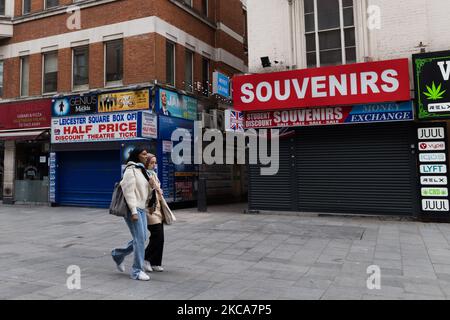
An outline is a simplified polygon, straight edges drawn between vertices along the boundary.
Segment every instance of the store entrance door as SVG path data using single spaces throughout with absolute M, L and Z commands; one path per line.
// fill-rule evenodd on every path
M 15 191 L 15 202 L 48 203 L 48 192 L 49 182 L 48 175 L 49 171 L 48 166 L 48 152 L 49 144 L 45 142 L 28 141 L 26 142 L 17 142 L 16 147 L 16 168 Z

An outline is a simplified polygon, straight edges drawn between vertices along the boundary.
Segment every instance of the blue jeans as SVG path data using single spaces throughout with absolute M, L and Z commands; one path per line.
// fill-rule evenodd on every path
M 145 243 L 147 236 L 147 219 L 145 211 L 141 209 L 138 209 L 138 213 L 139 217 L 138 221 L 134 222 L 131 219 L 131 215 L 124 218 L 133 238 L 127 245 L 125 248 L 115 248 L 112 252 L 112 256 L 114 261 L 118 264 L 122 263 L 127 255 L 131 254 L 134 250 L 134 262 L 132 267 L 131 276 L 132 279 L 136 279 L 141 271 L 143 271 L 145 251 Z

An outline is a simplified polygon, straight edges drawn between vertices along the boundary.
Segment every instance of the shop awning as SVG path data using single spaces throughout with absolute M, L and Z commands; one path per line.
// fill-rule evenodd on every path
M 46 130 L 39 130 L 21 131 L 17 131 L 1 132 L 0 130 L 0 140 L 6 140 L 4 141 L 11 140 L 35 140 L 40 136 L 48 132 L 47 128 Z

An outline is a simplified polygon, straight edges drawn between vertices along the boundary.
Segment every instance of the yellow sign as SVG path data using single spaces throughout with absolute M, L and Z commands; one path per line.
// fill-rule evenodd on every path
M 189 177 L 196 176 L 199 174 L 195 172 L 175 172 L 175 176 L 178 177 Z
M 150 105 L 150 98 L 149 89 L 144 89 L 146 90 L 121 92 L 102 94 L 98 96 L 98 112 L 112 112 L 125 111 L 136 110 L 149 109 Z

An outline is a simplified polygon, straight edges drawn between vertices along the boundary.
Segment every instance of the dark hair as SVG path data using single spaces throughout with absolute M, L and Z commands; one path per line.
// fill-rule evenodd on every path
M 136 148 L 132 150 L 129 154 L 129 156 L 127 162 L 133 161 L 132 162 L 138 163 L 140 162 L 139 155 L 144 151 L 146 151 L 146 149 L 141 147 L 136 147 Z

